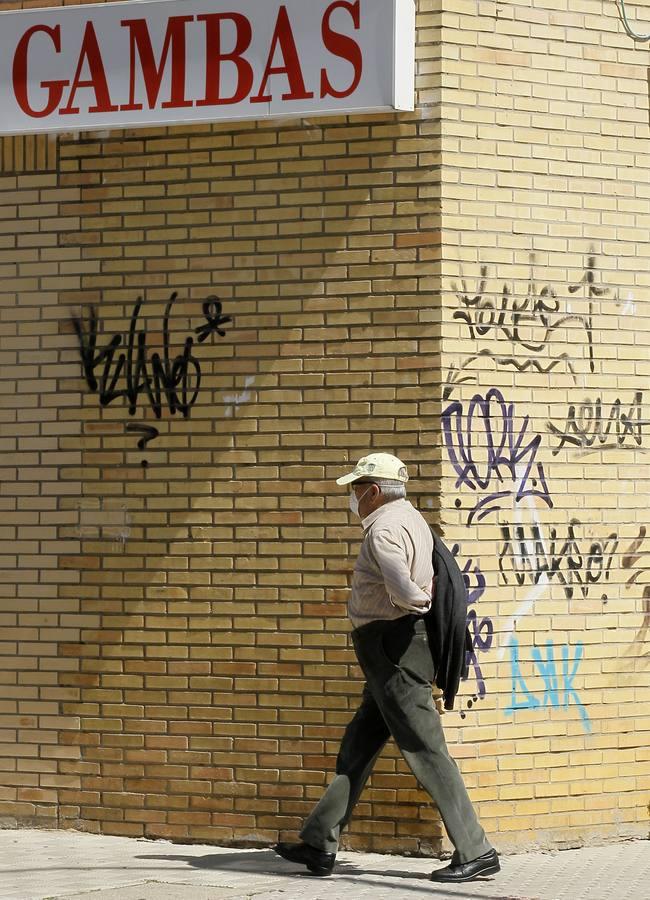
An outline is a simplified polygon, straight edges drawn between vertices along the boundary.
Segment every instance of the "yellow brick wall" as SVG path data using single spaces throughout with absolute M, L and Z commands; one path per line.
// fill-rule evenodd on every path
M 1 559 L 0 824 L 33 823 L 121 834 L 252 844 L 293 836 L 332 773 L 339 737 L 356 704 L 361 682 L 348 641 L 344 601 L 360 533 L 333 478 L 370 447 L 398 453 L 411 467 L 410 497 L 459 549 L 476 613 L 476 660 L 455 711 L 444 715 L 447 736 L 484 823 L 500 847 L 561 845 L 647 831 L 648 616 L 648 426 L 610 429 L 611 450 L 569 441 L 588 427 L 584 400 L 600 401 L 604 431 L 618 399 L 624 413 L 647 419 L 647 243 L 647 96 L 638 88 L 645 58 L 621 32 L 613 5 L 588 4 L 580 14 L 516 5 L 464 4 L 441 16 L 438 2 L 418 2 L 418 107 L 411 114 L 65 135 L 27 156 L 5 148 L 0 198 Z M 426 853 L 441 848 L 441 825 L 393 748 L 382 755 L 346 836 L 346 846 Z M 106 374 L 109 392 L 139 296 L 144 298 L 134 330 L 145 335 L 149 374 L 156 354 L 173 362 L 194 341 L 158 416 L 145 392 L 103 404 L 88 380 L 103 378 L 105 358 L 84 378 L 75 321 L 88 342 L 96 309 L 99 350 L 122 336 Z M 178 293 L 169 313 L 169 352 L 165 354 L 164 315 L 172 293 Z M 589 270 L 595 283 L 574 290 Z M 122 369 L 114 389 L 129 389 Z
M 443 513 L 448 540 L 458 543 L 473 594 L 475 663 L 461 704 L 458 739 L 475 745 L 464 771 L 479 771 L 476 797 L 487 829 L 499 834 L 502 846 L 571 845 L 591 839 L 647 834 L 650 762 L 650 538 L 647 534 L 650 501 L 649 274 L 647 259 L 650 236 L 648 45 L 637 46 L 623 31 L 615 2 L 454 3 L 443 15 L 444 86 L 442 94 L 443 348 Z
M 418 111 L 414 114 L 221 125 L 60 136 L 53 172 L 5 170 L 2 318 L 3 584 L 1 822 L 32 822 L 114 833 L 261 844 L 294 834 L 333 771 L 338 739 L 356 704 L 362 684 L 348 643 L 347 584 L 361 531 L 348 511 L 348 495 L 333 480 L 372 446 L 400 454 L 410 463 L 413 497 L 438 518 L 440 377 L 439 16 L 428 1 L 418 10 Z M 351 846 L 428 851 L 440 845 L 441 825 L 392 747 L 381 759 L 346 839 Z M 161 403 L 143 393 L 109 399 L 111 389 L 128 392 L 126 367 L 117 370 L 139 296 L 144 299 L 134 330 L 143 335 L 149 375 L 160 356 Z M 181 358 L 190 336 L 189 358 L 171 373 L 163 361 Z M 77 330 L 84 336 L 89 368 L 84 378 Z M 111 359 L 100 355 L 117 334 L 122 342 Z M 165 350 L 165 309 L 174 293 L 169 315 L 169 350 Z M 216 334 L 217 299 L 228 318 Z

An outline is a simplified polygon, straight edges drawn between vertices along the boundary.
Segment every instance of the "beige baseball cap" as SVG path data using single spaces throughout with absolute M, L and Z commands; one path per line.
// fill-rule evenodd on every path
M 371 453 L 359 460 L 353 471 L 337 479 L 336 484 L 345 485 L 363 478 L 376 479 L 389 479 L 404 482 L 408 482 L 408 473 L 405 464 L 398 458 L 390 454 L 382 453 Z

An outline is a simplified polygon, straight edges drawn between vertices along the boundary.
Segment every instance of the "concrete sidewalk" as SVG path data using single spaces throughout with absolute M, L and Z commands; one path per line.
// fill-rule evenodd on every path
M 157 900 L 331 900 L 380 900 L 478 898 L 493 900 L 650 900 L 650 841 L 633 841 L 552 853 L 531 853 L 502 857 L 502 872 L 496 876 L 461 886 L 434 885 L 427 879 L 431 871 L 446 863 L 428 859 L 345 852 L 339 855 L 334 875 L 328 878 L 313 878 L 268 850 L 235 850 L 203 845 L 186 845 L 86 834 L 70 831 L 0 830 L 0 900 Z

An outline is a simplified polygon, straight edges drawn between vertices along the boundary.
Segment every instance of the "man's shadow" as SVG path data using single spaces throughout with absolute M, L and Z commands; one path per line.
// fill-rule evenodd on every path
M 146 860 L 165 860 L 173 862 L 185 862 L 190 866 L 195 868 L 264 875 L 276 875 L 288 876 L 292 874 L 305 874 L 304 867 L 289 863 L 278 856 L 271 850 L 257 850 L 216 853 L 199 856 L 168 854 L 152 854 L 140 855 L 135 858 Z M 344 874 L 359 874 L 363 871 L 356 865 L 341 861 L 336 864 L 336 872 Z
M 227 852 L 195 856 L 175 854 L 142 854 L 135 858 L 145 860 L 162 860 L 179 863 L 184 861 L 189 867 L 225 872 L 238 872 L 268 877 L 271 876 L 307 878 L 317 878 L 302 868 L 279 858 L 272 850 L 259 850 Z M 387 868 L 378 870 L 359 866 L 338 858 L 332 878 L 338 881 L 357 882 L 360 876 L 376 876 L 386 879 L 400 879 L 399 889 L 422 892 L 422 880 L 430 883 L 426 893 L 432 897 L 459 897 L 458 893 L 443 886 L 429 881 L 429 873 Z M 494 895 L 482 894 L 482 900 L 504 900 L 504 894 Z M 493 878 L 486 878 L 477 883 L 492 882 Z M 403 883 L 408 880 L 418 883 L 412 884 Z M 428 862 L 440 862 L 435 859 Z

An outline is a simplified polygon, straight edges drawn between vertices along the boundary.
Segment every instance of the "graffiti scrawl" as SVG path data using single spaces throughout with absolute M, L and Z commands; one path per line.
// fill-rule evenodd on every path
M 512 715 L 519 710 L 551 708 L 568 708 L 573 705 L 577 706 L 585 731 L 590 732 L 592 728 L 590 718 L 574 684 L 574 681 L 584 654 L 583 643 L 576 644 L 571 655 L 572 646 L 564 644 L 561 648 L 562 668 L 559 676 L 555 656 L 554 641 L 549 637 L 545 642 L 545 657 L 540 648 L 534 645 L 531 649 L 531 656 L 538 675 L 543 679 L 543 692 L 541 697 L 531 690 L 521 671 L 519 642 L 513 637 L 510 642 L 510 652 L 512 693 L 511 704 L 505 711 L 506 715 Z
M 466 407 L 459 401 L 452 402 L 443 412 L 442 425 L 445 444 L 451 462 L 457 474 L 456 488 L 465 487 L 474 492 L 489 491 L 477 501 L 469 513 L 467 524 L 471 525 L 475 518 L 479 521 L 499 509 L 506 498 L 514 497 L 516 503 L 527 497 L 538 497 L 551 508 L 553 504 L 548 488 L 543 464 L 536 459 L 542 437 L 529 433 L 529 417 L 525 416 L 519 425 L 515 424 L 515 403 L 508 403 L 497 388 L 492 388 L 486 395 L 476 394 Z
M 650 424 L 650 420 L 643 419 L 643 392 L 637 391 L 628 409 L 624 408 L 622 401 L 618 398 L 613 402 L 608 413 L 604 412 L 602 399 L 591 400 L 587 399 L 579 404 L 570 404 L 564 425 L 561 429 L 549 421 L 547 429 L 560 440 L 552 451 L 555 456 L 568 444 L 569 449 L 578 448 L 585 451 L 592 449 L 640 449 L 643 442 L 643 428 Z
M 164 406 L 173 414 L 177 412 L 187 418 L 199 394 L 201 375 L 200 362 L 193 353 L 194 336 L 186 336 L 181 354 L 172 355 L 169 322 L 172 309 L 178 295 L 173 293 L 165 308 L 162 331 L 162 354 L 155 352 L 149 355 L 146 329 L 140 326 L 139 318 L 143 303 L 141 296 L 135 303 L 127 336 L 115 334 L 104 347 L 98 347 L 98 340 L 102 332 L 102 324 L 95 308 L 91 307 L 87 323 L 79 316 L 72 321 L 79 340 L 84 374 L 89 389 L 99 395 L 100 405 L 107 406 L 119 399 L 127 400 L 129 415 L 135 415 L 140 398 L 145 397 L 156 418 L 161 418 Z M 209 297 L 203 304 L 204 323 L 194 330 L 199 344 L 215 333 L 226 336 L 222 326 L 231 321 L 231 317 L 222 315 L 222 303 L 215 297 Z

